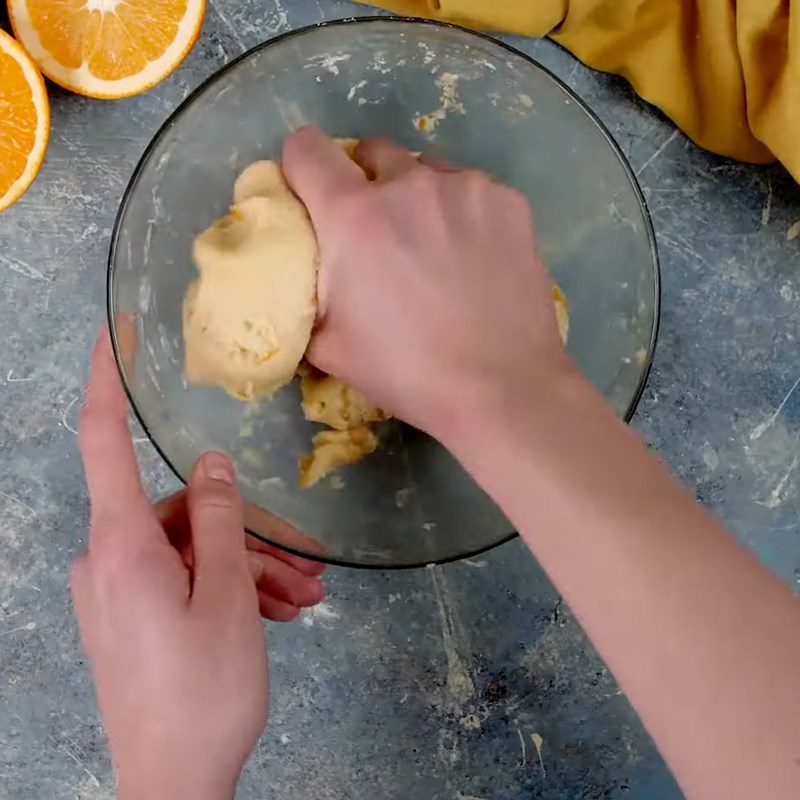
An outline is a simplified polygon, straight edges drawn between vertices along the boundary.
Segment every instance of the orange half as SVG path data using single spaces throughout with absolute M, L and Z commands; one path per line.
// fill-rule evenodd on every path
M 34 180 L 40 168 L 45 155 L 49 138 L 50 118 L 49 104 L 43 79 L 36 67 L 19 43 L 0 29 L 0 211 L 6 209 L 22 195 Z
M 45 75 L 63 87 L 82 95 L 110 99 L 134 95 L 152 87 L 173 72 L 190 51 L 200 33 L 205 13 L 205 0 L 8 0 L 9 13 L 14 33 Z

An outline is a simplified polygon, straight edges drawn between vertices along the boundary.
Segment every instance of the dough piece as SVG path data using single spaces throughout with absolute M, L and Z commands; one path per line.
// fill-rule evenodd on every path
M 342 431 L 383 421 L 387 418 L 384 412 L 370 403 L 362 392 L 341 382 L 335 378 L 315 369 L 306 363 L 300 365 L 302 404 L 303 412 L 307 420 L 324 424 L 331 428 Z
M 378 439 L 369 427 L 361 426 L 347 430 L 328 430 L 320 432 L 313 437 L 313 448 L 311 453 L 302 457 L 299 462 L 300 484 L 304 489 L 312 486 L 336 468 L 345 464 L 356 462 L 377 449 Z
M 568 337 L 570 320 L 567 301 L 563 293 L 557 284 L 552 284 L 551 289 L 551 294 L 553 299 L 557 324 L 562 344 L 566 344 Z
M 183 332 L 185 348 L 185 379 L 190 383 L 221 386 L 232 395 L 245 401 L 268 396 L 292 380 L 309 341 L 316 314 L 316 279 L 318 252 L 316 237 L 304 206 L 290 191 L 277 164 L 265 160 L 250 165 L 237 180 L 234 195 L 235 204 L 228 215 L 213 224 L 195 239 L 193 255 L 200 277 L 189 286 L 183 308 Z

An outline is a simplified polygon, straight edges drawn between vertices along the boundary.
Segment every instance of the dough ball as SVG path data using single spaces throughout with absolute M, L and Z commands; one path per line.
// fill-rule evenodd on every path
M 220 386 L 239 399 L 250 400 L 270 395 L 292 380 L 309 341 L 316 314 L 316 278 L 319 247 L 304 205 L 290 191 L 277 164 L 263 160 L 250 165 L 237 180 L 234 195 L 235 204 L 228 215 L 214 223 L 195 239 L 193 255 L 199 276 L 188 289 L 183 308 L 183 330 L 185 349 L 185 379 L 190 383 Z

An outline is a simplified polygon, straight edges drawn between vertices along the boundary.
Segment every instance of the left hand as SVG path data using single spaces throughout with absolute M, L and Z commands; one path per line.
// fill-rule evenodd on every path
M 319 581 L 271 552 L 246 550 L 243 511 L 231 461 L 221 453 L 208 453 L 196 463 L 186 491 L 154 507 L 143 492 L 127 423 L 128 405 L 119 381 L 108 334 L 103 333 L 94 352 L 92 374 L 79 424 L 79 440 L 91 501 L 89 550 L 75 561 L 70 579 L 84 647 L 92 662 L 98 698 L 113 756 L 122 800 L 192 797 L 196 800 L 220 800 L 233 797 L 239 772 L 265 724 L 268 704 L 268 663 L 259 608 L 270 616 L 291 617 L 298 603 L 312 604 L 321 598 Z

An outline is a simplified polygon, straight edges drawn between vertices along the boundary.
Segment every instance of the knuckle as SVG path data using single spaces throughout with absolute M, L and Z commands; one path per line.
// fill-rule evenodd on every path
M 365 195 L 358 195 L 345 200 L 341 213 L 340 227 L 346 233 L 340 244 L 346 243 L 350 247 L 374 247 L 383 242 L 385 246 L 391 236 L 391 199 L 383 193 L 388 186 L 380 190 L 374 190 Z
M 457 196 L 464 202 L 472 204 L 486 200 L 488 182 L 482 172 L 469 168 L 458 172 L 440 175 L 443 190 L 448 197 Z
M 402 174 L 401 181 L 412 187 L 416 191 L 429 191 L 434 189 L 437 183 L 437 175 L 420 163 L 416 162 Z
M 114 532 L 120 525 L 120 511 L 104 502 L 91 502 L 90 511 L 90 523 L 89 521 L 91 549 L 93 556 L 95 551 L 102 552 L 107 548 L 109 539 L 116 540 Z
M 131 553 L 129 548 L 123 548 L 116 537 L 101 537 L 98 543 L 92 545 L 92 559 L 95 566 L 96 573 L 101 576 L 108 576 L 115 577 L 129 568 L 135 553 Z
M 345 227 L 357 229 L 374 226 L 380 219 L 379 207 L 374 193 L 369 193 L 358 191 L 354 191 L 343 195 L 340 199 L 339 206 L 340 221 Z
M 144 537 L 127 535 L 120 524 L 98 526 L 93 522 L 90 549 L 87 561 L 91 563 L 93 572 L 96 576 L 108 576 L 112 578 L 129 572 L 147 558 L 151 549 L 148 539 Z
M 473 168 L 466 168 L 453 175 L 456 179 L 461 181 L 465 186 L 475 190 L 484 190 L 491 182 L 483 172 Z
M 410 197 L 415 207 L 425 207 L 438 201 L 442 187 L 441 176 L 427 169 L 422 165 L 416 163 L 391 183 L 386 185 L 383 190 L 394 201 L 395 205 L 401 204 L 406 205 Z

